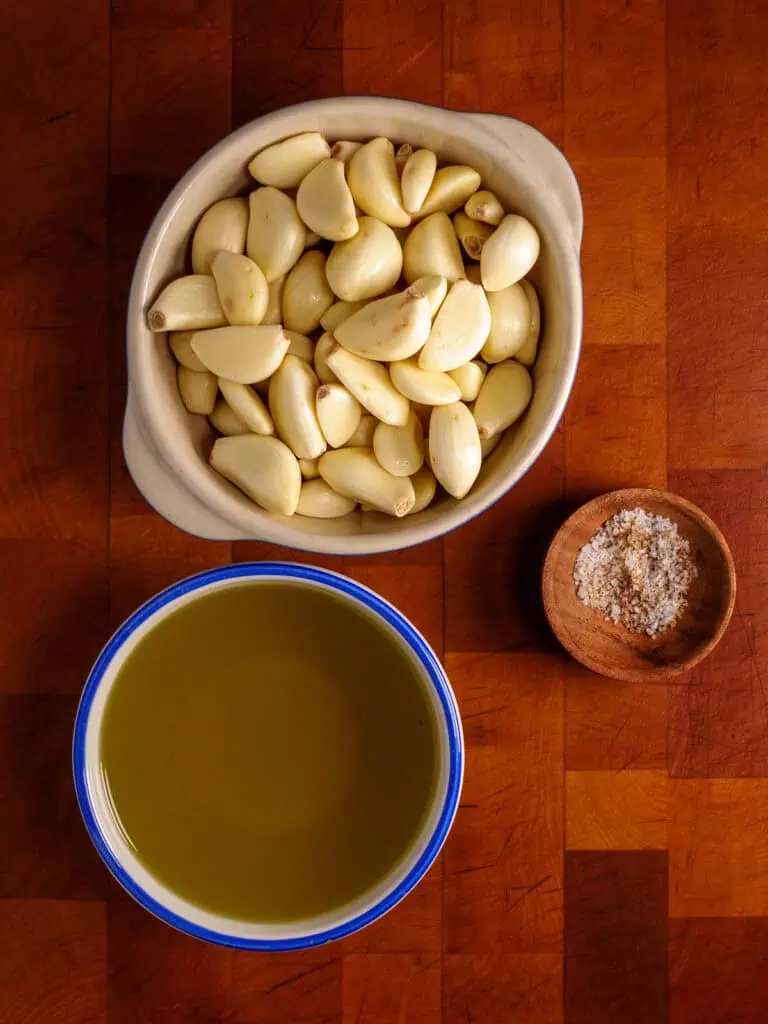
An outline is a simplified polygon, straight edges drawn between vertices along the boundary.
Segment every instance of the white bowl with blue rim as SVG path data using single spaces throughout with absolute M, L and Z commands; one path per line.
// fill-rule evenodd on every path
M 463 775 L 464 749 L 459 711 L 448 679 L 426 640 L 399 611 L 373 591 L 339 574 L 308 566 L 288 563 L 265 562 L 240 564 L 213 569 L 174 584 L 134 612 L 116 632 L 100 654 L 85 685 L 75 721 L 73 749 L 73 769 L 77 797 L 86 828 L 100 856 L 117 881 L 140 905 L 164 922 L 194 937 L 229 947 L 265 951 L 290 950 L 320 945 L 350 935 L 386 914 L 416 886 L 436 858 L 448 834 L 458 806 Z M 408 654 L 421 677 L 435 716 L 438 753 L 437 781 L 419 834 L 390 871 L 375 887 L 344 906 L 305 920 L 275 924 L 225 917 L 194 905 L 157 879 L 139 859 L 120 826 L 107 789 L 100 758 L 101 725 L 112 685 L 131 651 L 158 622 L 182 606 L 220 588 L 276 580 L 326 591 L 372 616 Z
M 409 101 L 378 97 L 333 97 L 282 108 L 241 127 L 204 155 L 175 186 L 148 231 L 134 271 L 127 320 L 128 392 L 122 442 L 129 471 L 146 500 L 166 519 L 191 534 L 221 540 L 255 539 L 308 551 L 346 555 L 386 552 L 426 542 L 465 524 L 495 503 L 530 469 L 551 438 L 561 418 L 575 379 L 582 335 L 582 290 L 580 259 L 583 218 L 579 188 L 572 169 L 561 152 L 533 127 L 507 116 L 452 111 Z M 174 362 L 163 335 L 148 331 L 145 315 L 165 283 L 184 273 L 191 236 L 202 212 L 215 201 L 254 187 L 245 167 L 254 153 L 285 137 L 318 129 L 330 139 L 367 139 L 378 134 L 435 150 L 443 161 L 473 165 L 507 209 L 522 213 L 537 226 L 542 252 L 531 276 L 542 300 L 542 336 L 534 374 L 533 402 L 515 428 L 508 431 L 485 462 L 471 492 L 460 501 L 443 494 L 422 512 L 401 519 L 352 513 L 334 520 L 266 513 L 209 466 L 208 459 L 213 432 L 206 418 L 187 413 L 179 397 Z

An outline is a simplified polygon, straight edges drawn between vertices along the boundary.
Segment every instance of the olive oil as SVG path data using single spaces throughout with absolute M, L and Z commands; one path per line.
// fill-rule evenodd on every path
M 433 798 L 437 772 L 437 726 L 423 679 L 407 653 L 373 617 L 332 593 L 284 581 L 255 582 L 214 590 L 177 609 L 143 637 L 120 670 L 107 700 L 101 734 L 101 765 L 117 818 L 141 862 L 161 883 L 201 908 L 226 916 L 260 922 L 287 922 L 339 908 L 367 891 L 384 878 L 414 842 Z

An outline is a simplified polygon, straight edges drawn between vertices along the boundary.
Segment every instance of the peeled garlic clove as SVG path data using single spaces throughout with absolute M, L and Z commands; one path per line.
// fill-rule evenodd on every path
M 318 233 L 313 231 L 307 231 L 304 247 L 305 251 L 318 245 L 322 239 Z
M 415 214 L 420 211 L 434 180 L 437 167 L 437 158 L 435 153 L 426 149 L 421 149 L 412 153 L 403 167 L 401 181 L 402 194 L 404 207 L 408 213 Z
M 404 425 L 408 422 L 409 404 L 406 398 L 396 390 L 390 380 L 386 369 L 378 363 L 351 353 L 340 345 L 336 345 L 327 357 L 328 367 L 363 406 L 379 420 L 394 425 Z
M 484 460 L 491 454 L 498 444 L 504 433 L 499 433 L 487 438 L 481 438 L 481 451 L 482 459 Z
M 374 453 L 380 465 L 391 474 L 398 477 L 411 476 L 418 472 L 424 461 L 424 437 L 421 422 L 415 414 L 411 413 L 405 426 L 393 426 L 379 422 L 374 433 L 373 444 Z
M 517 282 L 529 272 L 538 258 L 540 250 L 539 236 L 534 226 L 526 219 L 517 215 L 506 215 L 483 247 L 480 261 L 483 286 L 488 291 L 499 291 Z
M 407 360 L 392 362 L 389 367 L 390 378 L 398 391 L 411 401 L 428 406 L 451 404 L 461 398 L 459 385 L 446 373 L 421 370 L 415 358 Z
M 214 469 L 233 483 L 265 510 L 291 516 L 297 508 L 301 486 L 301 473 L 295 456 L 283 442 L 274 437 L 249 434 L 219 438 L 214 443 L 210 458 L 210 464 Z
M 197 225 L 192 239 L 191 254 L 192 269 L 195 274 L 207 274 L 211 272 L 211 267 L 214 257 L 221 251 L 239 254 L 244 253 L 248 222 L 248 201 L 242 197 L 232 197 L 217 201 L 205 211 Z
M 338 382 L 338 378 L 335 373 L 331 370 L 327 363 L 327 359 L 330 353 L 336 347 L 337 343 L 332 333 L 328 332 L 321 336 L 315 347 L 314 360 L 314 370 L 320 382 L 324 384 Z
M 248 256 L 258 264 L 269 283 L 284 275 L 296 264 L 304 249 L 306 237 L 306 230 L 299 216 L 295 203 L 289 196 L 275 188 L 265 187 L 253 191 L 249 197 L 249 221 L 246 246 Z
M 261 323 L 268 306 L 268 287 L 265 277 L 257 264 L 245 255 L 221 251 L 214 259 L 211 268 L 221 305 L 230 324 L 235 325 L 256 325 Z
M 335 491 L 322 479 L 314 479 L 303 483 L 296 511 L 300 515 L 316 518 L 336 518 L 350 513 L 356 506 L 356 501 L 343 496 Z
M 516 353 L 515 358 L 524 365 L 530 367 L 535 363 L 540 335 L 541 325 L 541 315 L 539 298 L 533 285 L 528 280 L 523 280 L 519 282 L 524 291 L 529 302 L 530 317 L 526 339 Z
M 429 335 L 432 322 L 429 300 L 417 290 L 408 287 L 404 292 L 370 302 L 338 326 L 334 332 L 335 339 L 349 351 L 369 359 L 384 361 L 404 359 L 419 351 Z
M 362 147 L 362 143 L 355 141 L 341 140 L 334 143 L 331 152 L 331 157 L 345 164 L 348 163 L 352 156 Z
M 216 403 L 213 411 L 209 417 L 210 424 L 221 434 L 227 436 L 237 436 L 252 433 L 247 425 L 240 419 L 222 397 Z
M 415 503 L 409 514 L 413 515 L 425 509 L 433 501 L 436 491 L 436 481 L 434 475 L 428 467 L 424 466 L 419 471 L 411 477 L 411 482 L 414 488 L 415 498 Z
M 288 349 L 289 339 L 281 327 L 260 325 L 247 327 L 232 326 L 197 332 L 193 336 L 191 343 L 194 352 L 205 366 L 218 377 L 244 384 L 254 384 L 271 376 L 280 365 Z
M 533 389 L 531 377 L 527 369 L 513 358 L 491 367 L 485 378 L 473 407 L 473 414 L 481 438 L 491 437 L 506 429 L 522 415 L 531 400 Z
M 481 190 L 476 192 L 467 199 L 464 208 L 466 215 L 473 220 L 493 226 L 498 226 L 505 215 L 503 207 L 497 198 L 491 191 Z
M 326 269 L 327 280 L 335 295 L 344 300 L 354 302 L 374 298 L 394 286 L 400 277 L 403 265 L 403 250 L 393 230 L 381 221 L 371 217 L 360 217 L 359 222 L 359 231 L 353 238 L 335 244 L 327 260 Z
M 312 251 L 303 254 L 292 270 L 288 273 L 283 291 L 282 300 L 283 322 L 285 328 L 305 335 L 317 329 L 321 317 L 334 301 L 334 296 L 328 284 L 325 272 L 326 259 L 322 252 Z
M 501 290 L 488 293 L 488 302 L 491 312 L 491 329 L 482 350 L 482 358 L 489 363 L 498 363 L 516 355 L 528 337 L 531 319 L 530 305 L 525 291 L 519 282 Z
M 409 159 L 413 153 L 413 146 L 407 142 L 400 145 L 395 153 L 395 164 L 398 171 L 402 174 L 403 169 Z
M 319 458 L 313 459 L 300 459 L 298 460 L 303 480 L 309 480 L 319 478 L 319 467 L 318 469 Z
M 282 296 L 287 275 L 283 275 L 268 284 L 268 300 L 266 310 L 261 322 L 264 325 L 271 325 L 282 324 Z
M 362 211 L 393 227 L 407 227 L 411 222 L 410 216 L 403 207 L 401 191 L 392 142 L 385 138 L 378 137 L 363 145 L 350 159 L 347 169 L 348 183 L 355 201 Z
M 190 330 L 194 331 L 222 326 L 227 322 L 218 297 L 215 282 L 212 276 L 194 274 L 178 278 L 167 285 L 160 294 L 147 314 L 147 326 L 152 332 Z
M 437 171 L 429 191 L 419 211 L 419 217 L 439 212 L 452 213 L 465 203 L 468 198 L 479 188 L 481 177 L 477 171 L 470 167 L 462 165 L 452 165 L 441 168 Z
M 533 367 L 536 361 L 538 345 L 538 336 L 531 335 L 527 341 L 523 344 L 516 354 L 514 358 L 523 365 L 529 368 Z
M 413 485 L 408 477 L 396 477 L 385 471 L 379 464 L 373 452 L 367 448 L 344 448 L 326 452 L 320 459 L 319 466 L 321 476 L 332 489 L 354 501 L 363 502 L 391 515 L 401 517 L 409 513 L 415 503 L 415 495 Z
M 466 402 L 475 401 L 488 369 L 483 362 L 476 360 L 467 363 L 449 372 L 448 376 L 455 382 L 460 390 L 462 400 Z
M 465 272 L 458 241 L 450 218 L 444 213 L 436 213 L 417 223 L 411 231 L 403 248 L 403 266 L 406 279 L 411 283 L 422 277 L 429 275 L 443 276 L 449 283 L 465 277 Z
M 177 381 L 179 392 L 185 407 L 188 412 L 207 416 L 214 411 L 217 391 L 216 379 L 214 375 L 207 371 L 198 372 L 180 365 L 177 370 Z
M 493 228 L 480 222 L 474 221 L 461 211 L 454 215 L 453 223 L 456 233 L 462 246 L 469 257 L 474 260 L 479 260 L 485 242 L 493 232 Z
M 304 178 L 299 186 L 296 199 L 298 212 L 305 225 L 321 237 L 334 241 L 342 241 L 352 237 L 358 232 L 358 224 L 353 197 L 345 178 L 345 165 L 339 160 L 330 158 L 321 162 Z
M 298 458 L 309 459 L 317 458 L 325 451 L 327 446 L 317 418 L 315 406 L 315 395 L 318 383 L 317 378 L 311 368 L 302 360 L 287 354 L 280 367 L 271 379 L 269 390 L 269 406 L 278 433 Z
M 288 354 L 293 355 L 303 360 L 312 367 L 314 360 L 315 343 L 308 337 L 293 330 L 286 330 L 289 340 Z
M 169 332 L 168 339 L 169 345 L 174 356 L 179 363 L 184 366 L 193 371 L 202 372 L 206 370 L 205 366 L 195 354 L 191 347 L 191 341 L 194 331 Z
M 409 290 L 414 294 L 422 294 L 428 299 L 432 318 L 436 315 L 447 293 L 448 287 L 448 283 L 446 279 L 438 275 L 433 274 L 418 278 L 412 283 Z
M 516 354 L 514 358 L 518 360 L 521 364 L 527 367 L 531 367 L 535 364 L 537 352 L 537 337 L 534 341 L 533 336 L 523 344 Z
M 434 321 L 430 335 L 419 356 L 419 365 L 423 370 L 446 371 L 455 369 L 474 358 L 480 351 L 487 339 L 491 323 L 490 311 L 487 298 L 482 287 L 465 280 L 453 283 Z
M 332 448 L 337 448 L 347 443 L 356 430 L 360 422 L 362 410 L 356 398 L 342 384 L 321 384 L 316 393 L 316 413 L 324 437 Z
M 467 406 L 460 401 L 450 405 L 435 408 L 431 416 L 429 440 L 430 466 L 437 479 L 449 494 L 460 499 L 466 495 L 477 478 L 481 465 L 481 449 L 477 426 Z
M 297 188 L 304 177 L 319 163 L 330 156 L 331 148 L 320 132 L 307 132 L 287 139 L 268 147 L 253 157 L 248 166 L 249 171 L 254 179 L 266 185 L 284 189 Z
M 357 302 L 349 302 L 342 300 L 333 304 L 323 315 L 320 320 L 320 325 L 324 331 L 331 332 L 345 320 L 364 306 L 365 302 L 361 301 Z
M 218 386 L 225 401 L 249 430 L 262 435 L 271 435 L 275 433 L 273 420 L 262 399 L 252 388 L 247 385 L 224 379 L 219 377 Z
M 368 448 L 372 447 L 375 430 L 379 421 L 372 415 L 364 413 L 361 417 L 357 428 L 347 441 L 345 447 L 364 447 Z

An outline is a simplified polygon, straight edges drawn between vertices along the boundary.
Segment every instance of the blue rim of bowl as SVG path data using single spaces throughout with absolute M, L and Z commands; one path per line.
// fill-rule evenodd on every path
M 133 613 L 115 632 L 99 655 L 87 679 L 76 714 L 73 743 L 73 768 L 76 796 L 87 831 L 100 856 L 118 883 L 142 906 L 159 919 L 180 931 L 199 939 L 232 948 L 260 951 L 281 951 L 308 948 L 343 938 L 363 928 L 388 912 L 413 889 L 432 865 L 446 838 L 458 806 L 463 774 L 463 741 L 459 712 L 445 672 L 425 639 L 400 612 L 376 593 L 340 574 L 306 565 L 280 562 L 262 562 L 231 565 L 209 570 L 182 580 L 156 595 Z M 177 599 L 216 582 L 269 577 L 291 578 L 321 584 L 356 600 L 379 615 L 405 641 L 421 662 L 439 698 L 448 734 L 449 762 L 447 790 L 439 818 L 429 841 L 416 863 L 394 889 L 366 911 L 344 923 L 322 931 L 292 938 L 252 939 L 213 930 L 196 924 L 168 909 L 137 884 L 111 851 L 94 813 L 88 790 L 85 753 L 85 741 L 92 703 L 109 665 L 123 645 L 137 629 L 157 612 Z

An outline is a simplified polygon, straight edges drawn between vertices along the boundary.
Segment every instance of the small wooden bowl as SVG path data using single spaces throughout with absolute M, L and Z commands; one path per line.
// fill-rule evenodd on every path
M 587 667 L 603 675 L 626 681 L 662 680 L 689 670 L 709 654 L 722 637 L 733 612 L 736 587 L 734 562 L 726 541 L 718 528 L 701 510 L 681 497 L 655 489 L 628 489 L 607 493 L 584 505 L 565 522 L 554 538 L 544 562 L 542 583 L 545 612 L 555 634 L 569 653 Z M 688 593 L 687 608 L 674 627 L 652 638 L 630 632 L 624 627 L 605 620 L 601 613 L 582 604 L 577 595 L 573 575 L 575 560 L 580 550 L 606 521 L 619 511 L 636 508 L 664 516 L 675 522 L 681 535 L 689 541 L 698 571 Z

